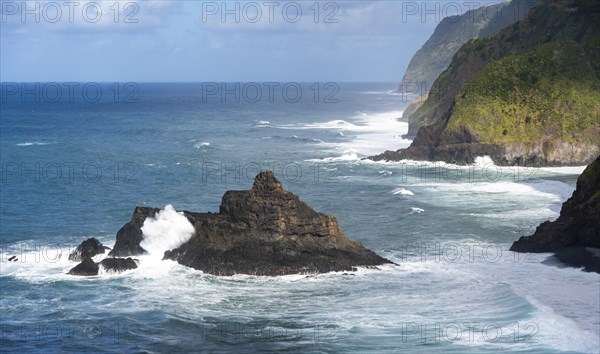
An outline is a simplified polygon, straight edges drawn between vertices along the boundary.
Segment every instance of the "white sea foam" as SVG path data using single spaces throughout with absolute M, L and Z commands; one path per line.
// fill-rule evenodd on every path
M 296 135 L 294 135 L 288 138 L 295 141 L 299 141 L 307 143 L 315 143 L 319 144 L 324 142 L 320 139 L 312 138 L 307 138 L 299 137 Z
M 9 276 L 35 283 L 42 282 L 49 282 L 68 279 L 77 280 L 83 280 L 89 278 L 67 275 L 68 271 L 79 263 L 68 260 L 69 254 L 75 250 L 77 244 L 45 244 L 34 241 L 26 241 L 2 246 L 0 254 L 0 267 L 2 276 Z M 108 252 L 92 257 L 95 262 L 99 262 L 106 257 Z M 109 241 L 108 239 L 94 236 L 106 245 Z
M 194 147 L 197 148 L 201 148 L 205 147 L 210 146 L 210 143 L 208 142 L 198 142 L 194 144 Z
M 416 214 L 414 213 L 419 214 L 425 212 L 425 210 L 421 208 L 415 207 L 411 207 L 411 214 Z
M 442 167 L 456 169 L 467 169 L 468 166 L 473 166 L 480 169 L 490 169 L 495 167 L 501 170 L 504 168 L 509 169 L 511 167 L 503 167 L 495 165 L 494 161 L 488 156 L 477 156 L 473 164 L 467 166 L 448 163 L 441 161 L 432 161 L 420 160 L 404 159 L 397 161 L 386 161 L 384 160 L 380 161 L 364 160 L 363 163 L 367 164 L 395 166 L 400 165 L 416 165 L 424 167 Z M 401 147 L 393 150 L 396 150 L 405 147 Z M 410 145 L 411 141 L 408 141 L 408 145 Z
M 403 111 L 391 111 L 382 113 L 370 114 L 362 112 L 356 112 L 355 115 L 347 120 L 332 120 L 325 122 L 310 123 L 306 124 L 285 125 L 278 127 L 284 129 L 315 129 L 332 130 L 341 136 L 347 136 L 349 131 L 356 137 L 336 144 L 334 148 L 339 155 L 323 160 L 326 161 L 350 161 L 346 158 L 340 159 L 339 153 L 346 155 L 349 151 L 356 155 L 354 161 L 358 161 L 363 157 L 380 153 L 386 150 L 393 150 L 408 147 L 412 141 L 401 138 L 408 130 L 408 123 L 399 121 L 398 118 L 402 116 Z
M 486 155 L 484 156 L 479 156 L 475 158 L 474 165 L 478 166 L 482 166 L 482 167 L 490 165 L 495 165 L 495 164 L 491 157 Z
M 380 161 L 364 160 L 360 163 L 368 164 L 389 166 L 410 165 L 415 165 L 423 167 L 438 167 L 459 170 L 467 171 L 472 167 L 477 174 L 486 173 L 489 178 L 495 178 L 497 174 L 503 178 L 508 177 L 515 177 L 521 180 L 530 179 L 535 180 L 546 177 L 560 175 L 579 175 L 584 171 L 587 166 L 544 167 L 526 166 L 502 166 L 496 165 L 492 158 L 488 156 L 477 156 L 473 164 L 467 166 L 448 163 L 441 161 L 423 161 L 407 159 L 396 161 Z
M 98 277 L 77 277 L 58 272 L 61 268 L 38 270 L 44 277 L 35 279 L 47 285 L 56 281 L 91 282 L 103 287 L 108 278 L 127 278 L 127 296 L 112 296 L 109 301 L 90 301 L 93 311 L 109 310 L 119 314 L 149 311 L 160 311 L 168 316 L 174 315 L 189 321 L 199 321 L 209 316 L 228 316 L 232 314 L 249 318 L 277 316 L 291 300 L 301 308 L 314 305 L 314 310 L 297 321 L 335 323 L 336 333 L 345 336 L 350 333 L 362 333 L 367 337 L 388 335 L 391 342 L 399 343 L 406 324 L 426 325 L 431 331 L 437 325 L 449 330 L 438 337 L 443 347 L 445 338 L 454 339 L 453 325 L 464 329 L 460 338 L 447 345 L 471 347 L 467 351 L 524 351 L 545 352 L 554 350 L 596 353 L 599 345 L 595 330 L 580 327 L 580 320 L 588 318 L 591 323 L 596 319 L 598 274 L 587 274 L 574 269 L 559 269 L 539 263 L 545 256 L 536 254 L 526 264 L 514 261 L 511 253 L 503 253 L 499 262 L 481 261 L 481 250 L 491 245 L 471 240 L 454 240 L 465 248 L 457 263 L 431 258 L 398 259 L 382 254 L 401 266 L 386 265 L 371 269 L 360 267 L 355 271 L 312 275 L 293 275 L 278 277 L 263 277 L 239 274 L 231 277 L 218 277 L 204 274 L 171 261 L 150 262 L 150 256 L 140 256 L 140 269 L 115 275 L 102 274 Z M 422 342 L 421 334 L 408 332 L 406 339 L 408 349 Z M 317 305 L 308 294 L 325 294 Z M 403 284 L 402 292 L 387 284 Z M 474 249 L 476 256 L 473 260 L 466 251 Z M 522 311 L 520 303 L 533 305 Z M 478 328 L 469 333 L 466 328 L 473 325 Z M 544 300 L 549 298 L 552 302 L 552 310 Z M 8 265 L 2 263 L 3 276 Z M 179 301 L 170 301 L 175 293 Z M 30 280 L 24 269 L 20 273 Z M 506 252 L 508 245 L 499 245 Z M 355 296 L 368 293 L 374 296 Z M 53 301 L 48 298 L 34 301 Z M 22 305 L 29 305 L 24 298 Z M 205 306 L 193 306 L 201 302 Z
M 546 207 L 536 208 L 530 207 L 526 209 L 520 209 L 508 211 L 499 212 L 491 213 L 487 212 L 480 214 L 470 213 L 471 216 L 488 218 L 491 219 L 499 219 L 510 220 L 514 221 L 516 219 L 528 220 L 545 219 L 551 220 L 556 218 L 560 214 L 556 211 Z
M 407 95 L 404 93 L 402 93 L 395 90 L 387 90 L 385 91 L 368 91 L 362 92 L 362 94 L 369 95 L 387 95 L 400 96 Z
M 419 253 L 410 258 L 387 256 L 399 264 L 398 273 L 404 273 L 412 279 L 421 276 L 422 283 L 431 278 L 432 284 L 443 288 L 439 280 L 450 281 L 449 288 L 443 289 L 438 288 L 438 292 L 448 291 L 463 299 L 464 307 L 458 307 L 459 312 L 465 310 L 468 317 L 462 318 L 458 312 L 456 316 L 467 322 L 480 323 L 473 336 L 462 335 L 455 344 L 487 350 L 517 351 L 527 348 L 536 352 L 544 352 L 554 350 L 573 352 L 597 353 L 600 346 L 598 334 L 598 284 L 599 274 L 582 272 L 572 268 L 558 268 L 544 264 L 550 254 L 521 254 L 508 251 L 510 244 L 496 244 L 470 240 L 454 240 L 451 244 L 462 246 L 462 252 L 436 258 L 433 245 L 426 257 Z M 409 321 L 443 325 L 449 323 L 446 319 L 438 321 L 434 312 L 424 318 L 412 317 Z M 475 307 L 467 305 L 469 295 L 478 299 L 492 292 L 496 296 L 485 299 L 485 306 Z M 516 319 L 505 319 L 504 314 L 513 312 L 520 313 Z M 517 302 L 528 303 L 534 307 L 533 312 Z M 489 331 L 481 331 L 485 324 L 490 324 Z M 457 302 L 447 302 L 446 306 L 452 306 Z M 499 337 L 499 341 L 489 340 Z
M 350 131 L 360 131 L 361 127 L 349 122 L 342 120 L 333 120 L 325 122 L 310 123 L 300 124 L 292 124 L 280 125 L 276 128 L 285 129 L 303 130 L 314 129 L 338 129 Z
M 542 180 L 536 183 L 523 183 L 507 181 L 489 182 L 469 182 L 459 183 L 429 182 L 415 183 L 415 185 L 428 188 L 429 191 L 436 192 L 458 192 L 462 193 L 467 192 L 474 193 L 497 194 L 502 194 L 511 195 L 515 198 L 525 198 L 530 197 L 543 198 L 551 202 L 562 202 L 571 196 L 574 189 L 574 187 L 562 182 L 549 180 Z
M 400 194 L 401 195 L 407 195 L 411 196 L 415 194 L 411 191 L 407 189 L 403 188 L 397 188 L 393 190 L 389 193 L 396 195 Z
M 545 167 L 539 168 L 539 171 L 546 174 L 559 174 L 576 175 L 580 175 L 585 170 L 587 166 L 567 166 L 563 167 Z
M 362 115 L 355 117 L 357 128 L 357 138 L 349 142 L 342 144 L 343 149 L 351 148 L 360 154 L 366 156 L 380 153 L 386 150 L 395 150 L 409 146 L 412 141 L 401 138 L 408 130 L 408 123 L 399 121 L 398 118 L 402 116 L 403 111 L 392 111 L 383 113 Z
M 40 146 L 52 144 L 50 142 L 38 141 L 33 141 L 35 142 L 31 142 L 17 143 L 16 146 Z
M 164 252 L 178 247 L 190 239 L 194 232 L 194 227 L 184 215 L 182 212 L 177 212 L 172 205 L 167 205 L 164 209 L 158 212 L 154 217 L 146 219 L 141 229 L 143 235 L 143 239 L 140 245 L 143 248 L 153 257 L 159 257 L 162 259 Z
M 310 162 L 340 162 L 355 161 L 359 160 L 359 157 L 357 153 L 352 151 L 349 151 L 344 153 L 340 156 L 332 157 L 328 157 L 320 159 L 310 159 L 306 161 Z

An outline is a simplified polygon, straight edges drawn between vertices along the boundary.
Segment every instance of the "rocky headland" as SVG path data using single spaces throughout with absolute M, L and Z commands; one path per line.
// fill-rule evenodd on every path
M 245 274 L 274 276 L 279 275 L 353 270 L 358 266 L 374 266 L 392 263 L 345 236 L 335 217 L 317 212 L 292 193 L 286 190 L 271 171 L 263 171 L 256 176 L 252 189 L 241 191 L 228 191 L 223 195 L 219 213 L 201 213 L 185 211 L 181 212 L 193 227 L 194 231 L 191 237 L 178 247 L 166 251 L 163 258 L 175 261 L 183 265 L 214 275 L 224 275 Z M 142 246 L 144 238 L 142 229 L 147 218 L 153 218 L 161 210 L 157 208 L 136 207 L 131 220 L 118 231 L 115 245 L 101 265 L 117 271 L 128 266 L 133 268 L 135 260 L 127 261 L 127 257 L 143 255 L 147 252 Z M 82 263 L 71 270 L 70 274 L 93 275 L 96 263 L 85 257 Z
M 421 116 L 411 119 L 412 115 L 424 102 L 427 95 L 437 77 L 448 67 L 457 51 L 470 40 L 495 34 L 507 26 L 522 18 L 536 2 L 531 0 L 513 0 L 513 1 L 490 5 L 470 10 L 461 15 L 450 16 L 443 19 L 436 28 L 434 32 L 422 47 L 413 56 L 404 75 L 398 92 L 406 95 L 415 94 L 419 97 L 412 101 L 409 107 L 404 111 L 402 119 L 409 122 L 409 131 L 406 136 L 410 139 L 414 138 L 419 128 L 426 123 Z
M 589 165 L 578 179 L 576 189 L 571 197 L 563 205 L 558 219 L 552 222 L 547 221 L 539 225 L 532 236 L 523 236 L 511 246 L 511 251 L 522 252 L 554 252 L 557 258 L 563 262 L 576 267 L 583 267 L 587 270 L 600 273 L 600 223 L 600 155 L 593 163 Z
M 588 165 L 600 154 L 600 22 L 600 1 L 559 1 L 541 0 L 523 19 L 510 25 L 494 35 L 469 41 L 458 50 L 448 67 L 436 80 L 424 103 L 411 116 L 410 121 L 422 123 L 410 147 L 369 157 L 374 160 L 400 161 L 404 159 L 438 161 L 459 164 L 471 164 L 477 156 L 489 155 L 497 165 L 546 166 Z

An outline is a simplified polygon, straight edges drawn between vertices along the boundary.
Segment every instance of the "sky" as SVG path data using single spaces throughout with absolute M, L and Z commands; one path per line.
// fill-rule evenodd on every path
M 128 0 L 88 1 L 64 0 L 44 1 L 0 1 L 0 82 L 53 82 L 57 81 L 124 82 L 198 82 L 213 81 L 246 82 L 254 81 L 337 82 L 400 82 L 412 56 L 425 42 L 444 17 L 460 14 L 483 5 L 496 4 L 500 1 L 255 1 L 199 1 L 191 0 L 169 1 Z

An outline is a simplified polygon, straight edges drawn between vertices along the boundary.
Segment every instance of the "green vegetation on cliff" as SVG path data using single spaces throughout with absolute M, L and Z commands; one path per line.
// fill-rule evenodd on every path
M 448 68 L 438 77 L 426 101 L 410 118 L 410 123 L 433 125 L 444 128 L 438 131 L 436 139 L 440 145 L 458 126 L 463 126 L 483 141 L 508 143 L 538 141 L 545 137 L 568 142 L 583 140 L 588 141 L 593 137 L 598 137 L 599 72 L 600 32 L 600 0 L 541 0 L 524 19 L 509 26 L 493 36 L 471 40 L 457 52 Z
M 600 60 L 597 49 L 586 47 L 572 40 L 548 42 L 526 54 L 509 56 L 487 65 L 470 81 L 456 98 L 456 104 L 447 125 L 445 134 L 467 128 L 481 143 L 530 143 L 558 139 L 568 142 L 597 142 L 600 137 L 600 70 L 594 67 Z
M 416 83 L 419 87 L 424 86 L 424 90 L 429 90 L 440 73 L 448 67 L 454 55 L 467 41 L 476 38 L 495 34 L 503 28 L 520 19 L 525 12 L 525 5 L 531 6 L 535 1 L 530 0 L 526 2 L 519 0 L 491 5 L 468 11 L 461 15 L 451 16 L 443 19 L 439 24 L 430 38 L 417 52 L 411 60 L 403 78 L 403 82 L 414 87 L 411 83 Z

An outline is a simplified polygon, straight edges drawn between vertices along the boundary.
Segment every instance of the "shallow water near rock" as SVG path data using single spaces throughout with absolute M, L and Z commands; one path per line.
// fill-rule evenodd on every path
M 359 159 L 382 151 L 409 146 L 401 137 L 407 127 L 396 119 L 407 104 L 391 92 L 397 84 L 341 84 L 337 104 L 314 103 L 310 96 L 298 103 L 276 102 L 243 103 L 201 102 L 199 87 L 192 84 L 141 84 L 139 103 L 128 104 L 107 102 L 71 104 L 9 103 L 3 105 L 0 130 L 3 169 L 1 191 L 1 349 L 18 352 L 111 352 L 270 351 L 325 352 L 461 352 L 516 351 L 536 353 L 598 352 L 600 327 L 600 275 L 546 263 L 549 254 L 517 254 L 507 250 L 519 236 L 532 233 L 541 221 L 556 219 L 562 203 L 569 197 L 583 168 L 499 168 L 484 158 L 469 167 L 417 162 L 376 163 Z M 258 170 L 271 168 L 284 186 L 316 210 L 336 217 L 346 236 L 398 264 L 316 275 L 311 273 L 273 277 L 242 275 L 221 277 L 205 274 L 151 254 L 140 256 L 137 270 L 80 278 L 66 274 L 75 264 L 67 256 L 83 240 L 93 237 L 112 248 L 117 230 L 129 220 L 136 205 L 217 212 L 224 191 L 249 189 Z M 24 165 L 29 173 L 9 172 Z

